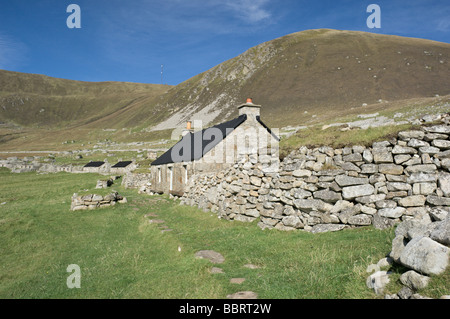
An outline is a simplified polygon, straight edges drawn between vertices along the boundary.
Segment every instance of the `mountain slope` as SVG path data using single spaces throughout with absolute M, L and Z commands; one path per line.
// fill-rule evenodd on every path
M 276 127 L 291 125 L 299 125 L 318 119 L 332 118 L 353 108 L 358 112 L 362 105 L 378 103 L 382 101 L 396 101 L 450 94 L 450 44 L 435 41 L 361 32 L 321 29 L 295 33 L 259 45 L 250 49 L 244 53 L 186 81 L 171 89 L 154 108 L 167 115 L 166 119 L 152 129 L 159 130 L 178 127 L 188 120 L 201 119 L 208 125 L 237 115 L 236 106 L 244 101 L 248 97 L 252 97 L 255 103 L 262 104 L 262 116 L 269 125 Z
M 67 125 L 76 126 L 90 123 L 121 110 L 133 103 L 142 100 L 150 101 L 168 90 L 170 86 L 162 85 L 116 82 L 84 82 L 54 78 L 42 75 L 30 74 L 0 70 L 0 121 L 6 121 L 25 126 L 63 127 Z

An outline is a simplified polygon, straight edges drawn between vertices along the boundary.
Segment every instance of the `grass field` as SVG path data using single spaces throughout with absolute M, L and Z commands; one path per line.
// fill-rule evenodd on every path
M 342 231 L 334 233 L 312 234 L 300 231 L 287 233 L 278 231 L 262 231 L 256 225 L 226 221 L 192 207 L 181 206 L 167 197 L 142 195 L 133 190 L 127 190 L 115 184 L 112 188 L 128 198 L 128 203 L 90 211 L 70 212 L 70 200 L 73 193 L 95 192 L 94 187 L 99 176 L 94 174 L 38 174 L 34 173 L 12 174 L 6 169 L 0 169 L 0 298 L 77 298 L 216 299 L 224 299 L 228 294 L 248 290 L 258 293 L 259 298 L 276 299 L 328 299 L 377 298 L 365 285 L 367 266 L 385 256 L 390 250 L 394 230 L 381 231 L 370 227 Z M 225 258 L 224 264 L 214 265 L 207 260 L 195 258 L 194 253 L 203 249 L 219 251 Z M 66 268 L 72 264 L 79 265 L 81 272 L 81 289 L 69 289 L 66 284 L 69 273 Z M 210 269 L 214 266 L 223 268 L 224 274 L 211 274 Z M 230 278 L 246 278 L 242 284 L 230 284 Z M 163 224 L 150 224 L 148 218 L 164 220 Z M 259 269 L 250 269 L 243 266 L 250 263 L 257 265 Z M 397 292 L 399 287 L 394 280 L 392 289 Z M 447 285 L 443 282 L 442 278 L 437 280 L 437 285 Z M 154 217 L 144 217 L 148 214 L 158 215 Z M 171 231 L 161 232 L 167 226 Z M 436 294 L 443 292 L 438 288 Z

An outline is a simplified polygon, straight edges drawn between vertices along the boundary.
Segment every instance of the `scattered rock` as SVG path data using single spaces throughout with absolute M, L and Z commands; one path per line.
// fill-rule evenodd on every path
M 242 284 L 245 280 L 245 278 L 231 278 L 230 281 L 230 283 L 235 284 Z
M 233 294 L 227 296 L 228 299 L 256 299 L 258 298 L 258 294 L 254 292 L 250 291 L 244 291 L 240 292 L 237 292 Z
M 220 274 L 224 273 L 223 269 L 217 267 L 213 267 L 210 269 L 210 273 L 215 274 Z
M 219 264 L 224 262 L 225 260 L 225 258 L 219 253 L 212 250 L 202 250 L 195 253 L 195 256 L 196 258 L 207 259 L 213 263 L 215 264 Z
M 400 262 L 404 265 L 421 273 L 431 275 L 438 275 L 445 271 L 448 264 L 448 260 L 450 249 L 443 245 L 427 237 L 416 237 L 407 244 L 401 253 L 400 258 Z

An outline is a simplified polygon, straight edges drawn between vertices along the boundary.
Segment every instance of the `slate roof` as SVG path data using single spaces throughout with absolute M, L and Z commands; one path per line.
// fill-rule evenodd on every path
M 243 123 L 247 119 L 247 115 L 244 114 L 234 119 L 214 126 L 213 127 L 185 135 L 181 140 L 170 149 L 154 161 L 151 165 L 154 166 L 182 162 L 191 162 L 200 159 L 208 152 L 224 139 L 235 129 Z M 221 132 L 218 136 L 213 135 L 214 139 L 210 140 L 205 138 L 204 134 L 208 135 L 208 129 L 215 128 Z M 262 122 L 258 115 L 257 119 L 260 124 L 264 127 L 278 140 L 280 139 Z M 181 149 L 184 150 L 191 150 L 185 154 L 179 154 L 179 156 L 175 155 L 178 158 L 174 158 L 171 156 Z M 197 140 L 201 143 L 201 147 L 195 148 L 195 143 Z M 210 132 L 218 132 L 217 130 L 211 131 Z
M 90 162 L 84 166 L 85 168 L 92 167 L 100 167 L 105 164 L 105 162 L 99 161 L 92 161 Z
M 222 123 L 210 128 L 215 128 L 219 129 L 221 134 L 218 136 L 214 136 L 214 140 L 208 140 L 204 138 L 204 133 L 209 129 L 204 129 L 201 131 L 186 134 L 181 140 L 165 153 L 155 160 L 151 165 L 153 166 L 166 164 L 180 162 L 190 162 L 201 158 L 210 150 L 247 119 L 245 114 L 227 122 Z M 181 149 L 186 150 L 190 149 L 190 152 L 185 152 L 188 154 L 180 154 L 177 159 L 172 158 L 172 151 Z M 201 147 L 195 148 L 195 140 L 201 142 Z
M 113 166 L 110 168 L 122 168 L 126 167 L 132 163 L 132 161 L 121 161 L 117 163 Z

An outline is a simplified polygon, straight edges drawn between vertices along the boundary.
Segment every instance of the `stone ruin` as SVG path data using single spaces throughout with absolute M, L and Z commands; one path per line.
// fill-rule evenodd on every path
M 88 210 L 105 207 L 108 207 L 116 205 L 116 203 L 126 203 L 127 199 L 116 192 L 113 192 L 105 196 L 94 194 L 90 194 L 79 196 L 77 193 L 73 194 L 71 202 L 71 211 Z

